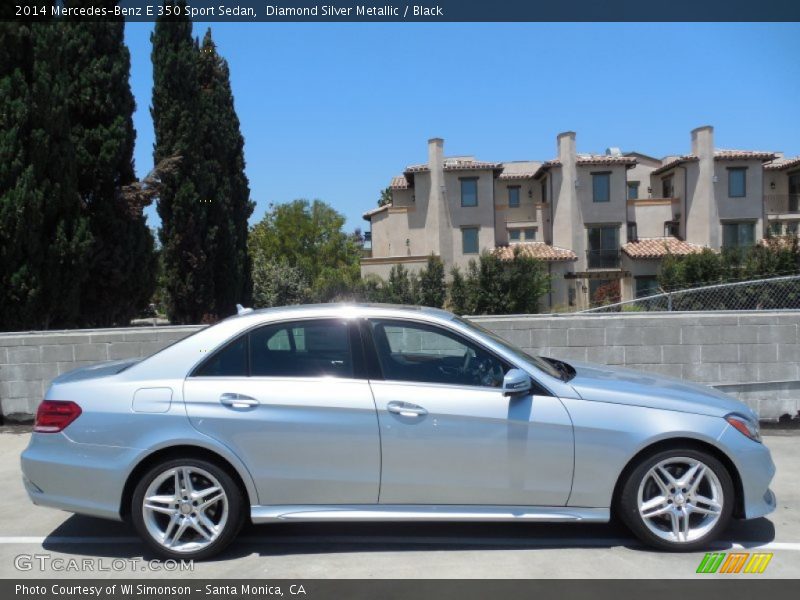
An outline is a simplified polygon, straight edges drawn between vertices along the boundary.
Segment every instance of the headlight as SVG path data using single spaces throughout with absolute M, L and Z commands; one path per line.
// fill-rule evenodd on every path
M 745 436 L 757 442 L 761 442 L 761 438 L 758 423 L 750 420 L 740 415 L 735 414 L 731 414 L 725 417 L 727 422 Z

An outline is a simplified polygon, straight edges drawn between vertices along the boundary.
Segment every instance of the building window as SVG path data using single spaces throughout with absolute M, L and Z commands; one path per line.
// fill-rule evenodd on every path
M 508 204 L 510 208 L 515 208 L 520 206 L 520 189 L 519 185 L 514 187 L 508 187 Z
M 755 223 L 751 222 L 741 222 L 737 223 L 723 223 L 723 248 L 729 249 L 732 248 L 746 248 L 754 245 L 755 241 Z
M 592 173 L 593 197 L 593 202 L 610 202 L 610 172 L 599 172 L 597 173 Z
M 509 232 L 509 241 L 512 242 L 519 242 L 521 238 L 521 230 L 519 229 L 510 229 Z
M 769 225 L 769 231 L 770 235 L 775 236 L 781 236 L 783 233 L 783 223 L 780 221 L 772 221 Z
M 674 179 L 672 175 L 671 175 L 662 179 L 662 198 L 674 198 Z
M 461 188 L 461 207 L 475 207 L 478 205 L 477 186 L 478 178 L 460 178 Z
M 595 226 L 587 228 L 588 234 L 589 249 L 587 250 L 588 266 L 591 269 L 607 269 L 619 267 L 619 228 L 616 224 L 607 226 Z
M 676 221 L 667 221 L 664 225 L 664 237 L 679 237 L 679 223 Z
M 659 289 L 658 280 L 656 276 L 641 276 L 636 278 L 636 291 L 635 289 L 636 298 L 640 298 L 657 294 Z
M 628 199 L 630 200 L 634 200 L 639 198 L 639 192 L 640 182 L 636 181 L 631 181 L 627 183 Z
M 547 180 L 543 179 L 541 183 L 541 198 L 542 203 L 547 203 L 548 199 L 547 190 Z
M 746 168 L 737 167 L 737 168 L 728 168 L 728 197 L 733 198 L 746 197 Z
M 535 241 L 536 237 L 536 229 L 534 228 L 526 228 L 524 231 L 524 239 L 527 241 Z
M 475 254 L 479 253 L 479 242 L 478 237 L 479 229 L 476 227 L 471 227 L 467 228 L 462 228 L 462 250 L 463 254 Z
M 638 239 L 637 230 L 637 224 L 634 222 L 629 222 L 627 225 L 627 241 L 634 241 Z

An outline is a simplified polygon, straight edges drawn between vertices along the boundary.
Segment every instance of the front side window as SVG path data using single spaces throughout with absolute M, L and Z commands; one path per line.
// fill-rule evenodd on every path
M 751 222 L 741 222 L 739 223 L 727 223 L 723 224 L 723 248 L 729 249 L 734 248 L 745 248 L 754 245 L 755 241 L 755 223 Z
M 728 168 L 728 196 L 732 198 L 745 197 L 746 195 L 746 168 Z
M 520 186 L 514 187 L 508 187 L 508 203 L 510 208 L 515 208 L 520 206 Z
M 521 238 L 521 230 L 517 229 L 510 229 L 509 232 L 509 241 L 512 242 L 519 242 Z
M 402 321 L 377 319 L 370 321 L 374 341 L 383 375 L 386 380 L 482 387 L 500 388 L 505 374 L 511 367 L 479 346 L 452 332 L 431 325 Z
M 640 182 L 636 181 L 632 181 L 627 183 L 628 197 L 629 200 L 634 200 L 639 198 L 639 192 Z
M 461 207 L 475 207 L 478 205 L 477 186 L 478 178 L 464 178 L 460 180 L 461 186 Z
M 593 197 L 593 202 L 610 202 L 610 172 L 601 172 L 599 173 L 592 173 Z
M 524 239 L 527 241 L 535 241 L 536 237 L 536 229 L 534 228 L 526 228 L 524 231 Z
M 547 180 L 543 179 L 541 183 L 541 191 L 542 203 L 547 203 L 548 199 L 547 190 Z
M 679 222 L 675 221 L 667 221 L 664 225 L 664 233 L 665 237 L 679 237 Z
M 264 326 L 250 333 L 250 359 L 252 376 L 293 377 L 336 377 L 353 378 L 354 369 L 348 322 L 331 318 L 319 320 L 299 321 Z
M 637 230 L 637 224 L 634 222 L 629 222 L 627 225 L 627 241 L 635 241 L 638 239 Z
M 475 254 L 479 253 L 479 246 L 478 235 L 479 229 L 476 227 L 462 228 L 462 250 L 463 254 Z

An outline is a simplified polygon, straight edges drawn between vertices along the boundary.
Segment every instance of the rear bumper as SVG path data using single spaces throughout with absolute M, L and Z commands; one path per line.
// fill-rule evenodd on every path
M 74 443 L 63 434 L 47 434 L 34 433 L 28 446 L 21 456 L 21 465 L 26 491 L 34 504 L 101 518 L 120 520 L 120 503 L 123 489 L 131 465 L 135 463 L 139 450 L 130 448 Z

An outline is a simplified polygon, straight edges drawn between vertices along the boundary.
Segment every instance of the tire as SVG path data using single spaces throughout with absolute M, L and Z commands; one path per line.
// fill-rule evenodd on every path
M 632 533 L 649 546 L 668 551 L 695 551 L 705 548 L 723 532 L 729 524 L 735 502 L 735 492 L 731 476 L 723 464 L 713 456 L 701 450 L 673 448 L 653 454 L 642 459 L 633 469 L 623 483 L 617 505 L 619 517 Z
M 213 462 L 195 458 L 176 458 L 167 460 L 152 467 L 138 481 L 132 496 L 130 512 L 135 529 L 150 549 L 160 557 L 173 559 L 200 560 L 216 555 L 229 545 L 241 529 L 244 519 L 244 500 L 240 488 L 229 474 Z M 150 499 L 145 506 L 145 497 Z M 176 495 L 175 487 L 181 492 Z

